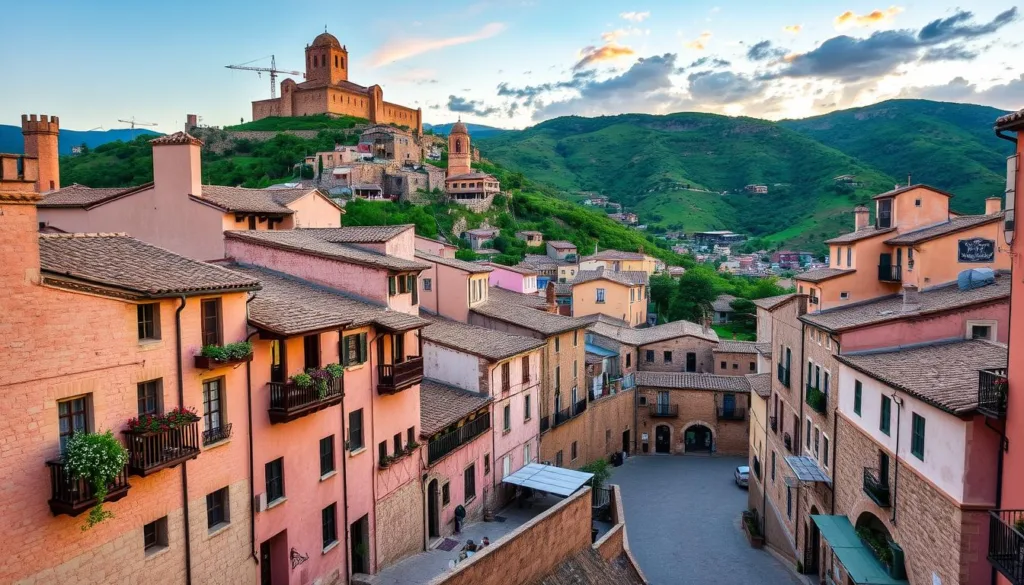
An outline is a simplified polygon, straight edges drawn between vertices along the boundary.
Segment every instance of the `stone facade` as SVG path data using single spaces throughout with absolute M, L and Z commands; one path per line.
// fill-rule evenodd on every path
M 738 353 L 717 351 L 713 353 L 714 363 L 714 373 L 719 375 L 738 376 L 756 373 L 758 372 L 758 355 L 755 353 Z
M 376 503 L 377 567 L 381 568 L 390 565 L 407 556 L 423 550 L 424 544 L 424 522 L 421 510 L 424 510 L 424 495 L 418 481 L 410 481 Z
M 667 372 L 682 372 L 687 371 L 687 353 L 695 354 L 696 369 L 691 371 L 710 373 L 715 372 L 715 359 L 712 353 L 716 343 L 709 340 L 691 336 L 682 336 L 664 341 L 643 345 L 638 348 L 639 369 L 644 371 Z M 648 352 L 653 352 L 651 361 L 648 361 Z
M 590 402 L 584 415 L 585 425 L 589 431 L 587 438 L 585 456 L 587 463 L 600 459 L 608 460 L 613 453 L 625 451 L 632 453 L 635 439 L 634 413 L 635 390 L 626 390 L 610 396 L 606 395 L 600 399 Z M 625 450 L 622 442 L 626 441 Z
M 679 454 L 710 451 L 722 455 L 747 455 L 749 446 L 748 417 L 744 415 L 742 420 L 719 420 L 718 408 L 722 403 L 722 392 L 703 390 L 681 390 L 677 389 L 663 390 L 669 394 L 668 406 L 677 410 L 677 414 L 670 416 L 655 415 L 653 410 L 658 401 L 659 389 L 640 386 L 638 390 L 641 404 L 638 408 L 639 431 L 649 437 L 640 451 L 651 454 L 656 451 L 657 426 L 669 427 L 670 453 Z M 711 444 L 704 447 L 686 444 L 687 433 L 695 427 L 704 427 L 710 430 Z M 748 394 L 729 393 L 736 397 L 736 410 L 745 413 L 748 409 Z

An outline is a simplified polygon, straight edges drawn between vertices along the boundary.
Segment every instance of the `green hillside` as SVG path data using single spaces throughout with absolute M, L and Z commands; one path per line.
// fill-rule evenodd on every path
M 995 119 L 1006 112 L 991 107 L 920 100 L 891 100 L 865 107 L 839 111 L 811 118 L 781 121 L 779 124 L 852 156 L 903 182 L 909 173 L 914 183 L 930 184 L 954 193 L 953 208 L 964 213 L 979 213 L 984 210 L 984 197 L 1002 194 L 1005 182 L 1005 158 L 1012 153 L 1012 145 L 996 137 L 992 129 Z

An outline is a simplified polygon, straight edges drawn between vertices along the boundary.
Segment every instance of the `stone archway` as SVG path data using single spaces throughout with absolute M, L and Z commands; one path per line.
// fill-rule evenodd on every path
M 423 517 L 426 523 L 424 527 L 424 541 L 423 550 L 429 550 L 431 542 L 441 537 L 441 488 L 448 479 L 443 476 L 432 473 L 427 475 L 421 486 L 423 493 Z
M 696 420 L 689 422 L 682 426 L 679 436 L 680 447 L 682 453 L 713 453 L 715 450 L 716 438 L 713 426 L 706 422 L 701 420 Z
M 871 511 L 862 511 L 857 517 L 854 526 L 856 533 L 869 549 L 887 569 L 890 576 L 896 579 L 902 579 L 906 577 L 906 568 L 903 548 L 896 542 L 888 524 Z

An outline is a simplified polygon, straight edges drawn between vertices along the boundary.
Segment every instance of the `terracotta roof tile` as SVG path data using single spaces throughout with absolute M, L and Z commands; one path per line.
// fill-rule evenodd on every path
M 153 182 L 133 187 L 101 188 L 93 188 L 78 184 L 74 184 L 46 194 L 38 204 L 39 208 L 47 208 L 90 207 L 121 196 L 146 190 L 153 186 Z
M 600 251 L 592 255 L 586 256 L 582 258 L 583 261 L 594 260 L 644 260 L 648 258 L 647 254 L 632 252 L 627 252 L 609 249 Z
M 874 226 L 868 226 L 859 230 L 838 236 L 825 241 L 826 244 L 832 244 L 851 243 L 877 236 L 893 232 L 896 228 L 878 228 Z
M 951 218 L 949 221 L 903 233 L 887 240 L 883 243 L 890 245 L 913 245 L 941 237 L 950 234 L 969 229 L 982 225 L 1003 220 L 1004 213 L 1000 213 L 989 215 L 960 216 Z
M 502 321 L 548 336 L 586 327 L 586 323 L 581 320 L 548 312 L 525 306 L 507 303 L 492 296 L 487 302 L 471 308 L 472 312 Z
M 738 297 L 726 294 L 719 295 L 713 302 L 712 305 L 713 310 L 717 312 L 732 312 L 731 302 L 735 300 Z
M 643 271 L 616 271 L 600 269 L 598 270 L 580 270 L 572 282 L 573 285 L 580 284 L 596 280 L 606 280 L 626 286 L 631 286 L 646 285 L 648 282 L 648 274 Z
M 420 385 L 420 437 L 428 438 L 485 406 L 490 403 L 492 399 L 486 395 L 461 389 L 444 383 L 429 379 L 423 379 Z
M 521 265 L 515 266 L 511 266 L 503 265 L 491 262 L 487 262 L 483 264 L 492 267 L 493 269 L 506 270 L 524 275 L 537 275 L 537 271 L 531 268 L 527 268 Z
M 223 290 L 249 291 L 259 289 L 259 281 L 246 275 L 216 265 L 193 260 L 122 234 L 40 234 L 39 239 L 41 270 L 48 276 L 61 280 L 65 278 L 89 284 L 119 289 L 143 297 L 162 297 L 195 294 Z
M 332 230 L 329 235 L 330 241 L 346 243 L 384 243 L 415 227 L 414 224 L 401 224 L 397 225 L 367 226 L 347 226 L 339 228 L 326 228 Z
M 698 324 L 681 320 L 665 324 L 644 328 L 622 327 L 599 321 L 590 324 L 589 330 L 599 335 L 613 339 L 629 345 L 640 346 L 685 336 L 692 336 L 716 343 L 720 340 L 713 329 L 706 330 Z
M 489 174 L 481 172 L 471 172 L 447 177 L 446 181 L 472 180 L 477 179 L 489 179 L 497 181 L 495 177 Z
M 794 280 L 815 283 L 821 282 L 844 275 L 856 272 L 856 270 L 852 269 L 826 268 L 821 268 L 794 275 Z
M 757 307 L 768 310 L 772 310 L 782 304 L 799 296 L 797 293 L 788 293 L 786 294 L 756 299 L 752 301 Z
M 575 249 L 576 245 L 572 243 L 567 241 L 557 240 L 553 240 L 545 243 L 556 249 Z
M 760 353 L 757 342 L 744 341 L 720 340 L 717 346 L 713 349 L 713 353 L 732 353 L 753 354 Z
M 417 259 L 446 266 L 467 272 L 471 274 L 490 273 L 493 269 L 487 265 L 451 258 L 445 258 L 421 251 L 416 251 L 415 256 Z
M 764 372 L 766 373 L 752 374 L 747 374 L 745 377 L 752 392 L 754 392 L 762 398 L 766 398 L 770 397 L 772 388 L 772 376 L 770 372 Z
M 168 145 L 191 145 L 202 146 L 203 142 L 199 139 L 183 131 L 179 131 L 172 134 L 159 137 L 149 141 L 153 146 Z
M 316 190 L 307 188 L 283 189 L 255 189 L 210 185 L 202 185 L 202 195 L 191 195 L 195 199 L 208 202 L 228 212 L 239 213 L 260 213 L 289 215 L 295 212 L 286 205 Z
M 838 355 L 839 361 L 896 389 L 904 391 L 919 399 L 948 412 L 959 414 L 970 412 L 977 407 L 979 377 L 978 370 L 992 368 L 1005 368 L 1007 363 L 1007 346 L 980 340 L 964 340 L 949 343 L 938 343 L 891 351 Z
M 636 375 L 636 382 L 638 386 L 654 388 L 681 389 L 738 392 L 749 392 L 751 388 L 747 378 L 743 376 L 726 376 L 703 373 L 681 372 L 660 372 L 638 371 Z
M 429 268 L 429 264 L 364 249 L 346 242 L 354 241 L 347 237 L 345 231 L 352 228 L 309 228 L 277 231 L 225 231 L 225 238 L 243 240 L 270 247 L 317 255 L 348 263 L 401 271 L 410 270 L 421 270 Z
M 490 286 L 488 293 L 488 301 L 528 307 L 533 309 L 544 310 L 548 308 L 547 302 L 544 296 L 527 294 L 498 287 Z
M 998 130 L 1007 130 L 1018 127 L 1022 123 L 1024 123 L 1024 109 L 1007 114 L 998 118 L 995 123 L 995 128 Z
M 513 335 L 499 331 L 443 319 L 437 319 L 421 331 L 423 339 L 466 353 L 478 356 L 493 362 L 503 360 L 544 346 L 546 342 L 538 338 Z
M 929 190 L 948 197 L 953 197 L 953 194 L 925 184 L 914 184 L 912 185 L 904 186 L 873 196 L 873 199 L 878 199 L 891 197 L 911 190 L 920 188 Z

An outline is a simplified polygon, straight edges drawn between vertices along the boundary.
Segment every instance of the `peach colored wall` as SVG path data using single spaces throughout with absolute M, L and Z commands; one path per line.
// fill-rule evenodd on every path
M 425 238 L 416 236 L 414 240 L 414 246 L 417 251 L 421 251 L 438 256 L 446 258 L 454 258 L 454 253 L 457 248 L 454 246 L 446 245 L 440 242 Z
M 388 255 L 410 260 L 414 260 L 416 248 L 415 243 L 415 233 L 413 228 L 409 228 L 403 232 L 387 241 L 385 245 L 384 252 Z
M 995 332 L 998 341 L 1006 344 L 1009 333 L 1009 302 L 1004 301 L 976 308 L 949 314 L 902 320 L 857 329 L 842 333 L 840 339 L 842 351 L 846 352 L 883 347 L 892 347 L 905 344 L 962 337 L 966 336 L 968 320 L 996 320 Z
M 955 281 L 959 272 L 969 269 L 983 267 L 995 269 L 1010 269 L 1009 249 L 1002 240 L 1003 223 L 999 221 L 954 234 L 938 239 L 925 242 L 915 247 L 914 257 L 915 263 L 914 269 L 910 271 L 907 261 L 907 249 L 903 250 L 904 267 L 903 272 L 903 282 L 923 288 L 943 283 Z M 977 237 L 993 240 L 996 244 L 995 261 L 987 263 L 961 263 L 957 261 L 958 253 L 958 240 L 975 238 Z
M 161 190 L 165 193 L 173 193 L 183 199 L 188 195 L 201 195 L 202 182 L 201 177 L 201 154 L 199 145 L 157 145 L 153 147 L 153 162 L 154 186 L 159 185 Z
M 612 281 L 601 279 L 573 285 L 572 289 L 573 299 L 573 316 L 580 317 L 596 314 L 603 314 L 630 322 L 634 326 L 646 322 L 647 312 L 647 301 L 643 299 L 645 287 L 641 286 L 630 287 L 622 285 Z M 602 287 L 605 291 L 605 303 L 597 303 L 596 290 Z
M 996 480 L 994 471 L 998 468 L 998 462 L 1000 450 L 1000 436 L 986 425 L 985 416 L 975 415 L 966 423 L 967 447 L 964 454 L 964 478 L 963 499 L 965 503 L 987 506 L 996 503 Z
M 440 498 L 441 488 L 445 483 L 449 484 L 450 502 L 445 506 L 439 500 L 440 524 L 441 535 L 445 536 L 454 533 L 454 510 L 460 504 L 466 508 L 468 519 L 478 518 L 482 512 L 483 503 L 490 497 L 491 488 L 491 477 L 484 474 L 484 454 L 491 455 L 491 464 L 490 474 L 495 474 L 493 453 L 491 454 L 492 442 L 492 430 L 483 433 L 469 443 L 462 446 L 427 468 L 428 477 L 427 484 L 434 479 L 438 479 L 438 497 Z M 464 472 L 471 464 L 475 466 L 475 495 L 467 502 L 465 498 L 465 487 Z M 492 429 L 495 422 L 492 417 Z
M 295 211 L 293 218 L 294 228 L 336 228 L 342 225 L 340 210 L 323 196 L 317 193 L 310 193 L 288 204 L 287 207 Z
M 437 265 L 432 263 L 428 263 L 432 266 L 420 273 L 417 285 L 419 288 L 419 300 L 421 308 L 433 314 L 437 314 L 438 310 L 438 287 Z M 428 278 L 430 282 L 430 290 L 426 290 L 425 285 Z
M 880 253 L 890 251 L 889 247 L 883 244 L 884 240 L 894 235 L 889 233 L 859 241 L 854 244 L 854 264 L 856 272 L 817 283 L 812 283 L 795 278 L 798 293 L 802 285 L 805 294 L 812 288 L 818 289 L 819 304 L 808 306 L 810 311 L 824 310 L 897 292 L 899 289 L 897 284 L 888 284 L 879 281 L 877 269 Z M 844 300 L 839 298 L 841 292 L 849 292 L 849 298 Z M 845 248 L 844 246 L 843 259 L 845 269 Z
M 893 219 L 899 233 L 910 231 L 917 228 L 946 221 L 949 217 L 949 197 L 923 188 L 916 188 L 898 195 L 894 198 L 893 209 Z M 914 205 L 917 199 L 921 199 L 921 206 Z
M 1015 397 L 1024 396 L 1024 343 L 1020 340 L 1024 340 L 1024 285 L 1012 287 L 1011 306 L 1017 310 L 1012 312 L 1013 316 L 1010 323 L 1010 337 L 1008 367 L 1009 395 Z M 1018 488 L 1024 484 L 1024 451 L 1017 449 L 1005 453 L 1002 498 L 1001 507 L 1008 509 L 1024 509 L 1024 491 Z M 1024 401 L 1017 398 L 1008 400 L 1006 421 L 1007 437 L 1010 442 L 1024 445 Z M 1020 218 L 1016 218 L 1012 249 L 1014 253 L 1012 267 L 1014 275 L 1024 274 L 1024 263 L 1021 248 L 1024 244 L 1024 221 Z M 1024 174 L 1018 170 L 1014 210 L 1024 212 L 1024 199 L 1021 195 L 1024 190 Z M 1024 141 L 1018 141 L 1016 148 L 1018 160 L 1024 158 Z M 1000 234 L 999 245 L 1005 245 L 1005 241 Z
M 434 294 L 438 300 L 438 314 L 457 321 L 466 322 L 468 318 L 469 306 L 468 292 L 469 288 L 470 274 L 461 270 L 438 264 L 435 268 L 435 278 L 433 282 Z

